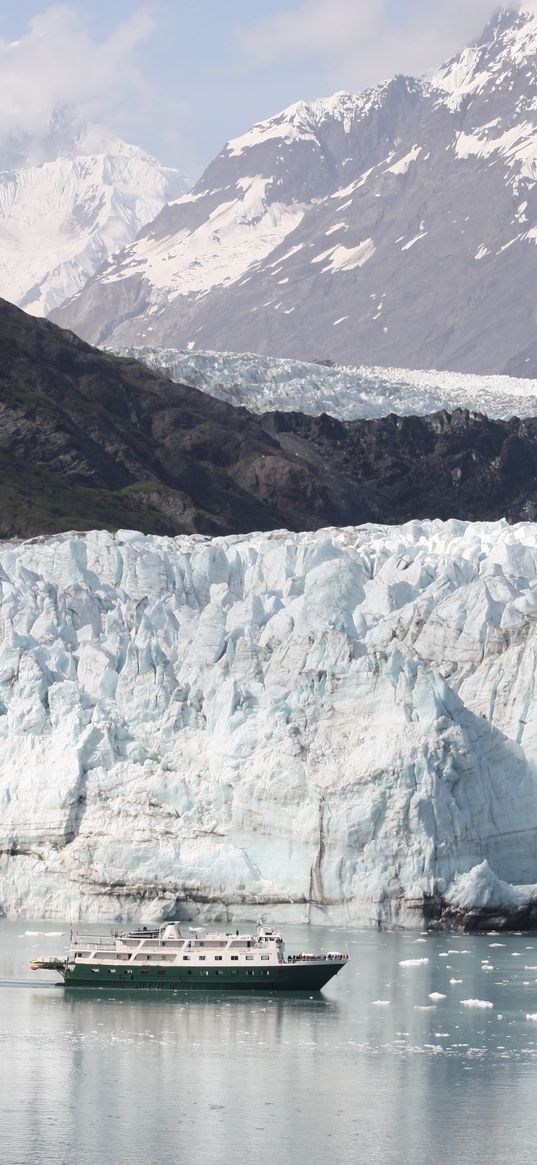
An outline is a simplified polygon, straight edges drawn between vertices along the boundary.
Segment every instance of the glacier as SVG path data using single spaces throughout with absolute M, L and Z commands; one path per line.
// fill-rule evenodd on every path
M 138 359 L 154 370 L 162 372 L 175 382 L 189 385 L 236 406 L 244 406 L 254 412 L 283 411 L 298 411 L 315 416 L 326 413 L 342 420 L 383 418 L 393 412 L 399 415 L 428 415 L 436 411 L 462 409 L 481 412 L 492 418 L 504 419 L 537 415 L 537 380 L 501 375 L 480 375 L 446 371 L 335 365 L 290 360 L 247 353 L 241 354 L 153 347 L 147 346 L 109 348 L 114 354 Z
M 494 912 L 518 919 L 537 902 L 537 525 L 413 522 L 401 527 L 366 526 L 293 535 L 285 531 L 210 539 L 198 535 L 164 539 L 127 531 L 75 533 L 0 545 L 0 910 L 7 916 L 111 920 L 173 917 L 230 919 L 262 914 L 271 920 L 418 926 L 426 918 L 462 921 Z

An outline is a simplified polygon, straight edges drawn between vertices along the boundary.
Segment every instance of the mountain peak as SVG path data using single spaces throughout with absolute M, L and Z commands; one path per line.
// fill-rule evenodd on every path
M 537 6 L 533 8 L 527 6 L 517 7 L 504 7 L 497 8 L 476 44 L 505 49 L 517 47 L 527 49 L 528 45 L 534 45 L 531 51 L 535 51 L 535 40 L 537 36 Z
M 536 14 L 528 8 L 500 5 L 495 10 L 490 17 L 477 40 L 476 44 L 487 44 L 507 30 L 521 27 L 533 19 Z
M 464 48 L 430 77 L 432 86 L 448 95 L 448 104 L 453 111 L 474 96 L 485 91 L 494 92 L 508 90 L 506 78 L 515 71 L 517 90 L 528 88 L 528 80 L 532 89 L 537 83 L 537 70 L 525 75 L 522 71 L 525 64 L 537 65 L 537 10 L 508 8 L 498 8 L 478 40 Z
M 256 123 L 244 134 L 230 140 L 225 148 L 231 156 L 237 156 L 253 146 L 265 143 L 270 140 L 281 140 L 287 143 L 303 139 L 311 139 L 322 122 L 329 118 L 347 123 L 354 115 L 358 106 L 364 103 L 364 95 L 357 95 L 344 91 L 340 91 L 331 96 L 311 101 L 300 100 L 285 108 L 270 118 Z
M 412 367 L 533 374 L 537 359 L 532 300 L 520 290 L 535 283 L 537 261 L 537 8 L 499 9 L 478 41 L 468 45 L 427 80 L 398 76 L 360 94 L 341 92 L 314 102 L 299 101 L 234 140 L 212 162 L 193 192 L 163 213 L 74 299 L 53 318 L 97 343 L 164 346 L 243 351 L 305 359 L 319 353 L 339 363 L 402 364 Z
M 3 144 L 0 154 L 0 293 L 36 314 L 46 314 L 78 291 L 105 261 L 136 237 L 141 227 L 153 219 L 170 198 L 184 192 L 187 183 L 176 172 L 163 167 L 138 147 L 127 143 L 100 126 L 87 124 L 71 105 L 61 105 L 53 113 L 45 134 L 38 138 L 23 134 Z

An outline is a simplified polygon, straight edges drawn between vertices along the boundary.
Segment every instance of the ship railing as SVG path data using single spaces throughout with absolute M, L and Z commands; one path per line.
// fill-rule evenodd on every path
M 115 932 L 104 934 L 83 934 L 77 933 L 71 937 L 71 946 L 83 946 L 97 949 L 112 945 L 115 945 L 117 939 L 128 946 L 135 946 L 143 941 L 147 942 L 148 940 L 154 945 L 172 945 L 168 943 L 165 944 L 158 932 L 141 932 L 137 934 L 120 931 L 113 931 Z
M 90 934 L 92 935 L 77 934 L 72 937 L 71 942 L 71 946 L 80 946 L 98 948 L 106 947 L 115 942 L 116 938 L 119 937 L 118 932 L 111 933 L 113 934 L 102 935 Z
M 332 952 L 317 954 L 303 952 L 303 953 L 287 956 L 287 963 L 293 963 L 322 962 L 344 962 L 348 961 L 349 955 L 338 952 Z

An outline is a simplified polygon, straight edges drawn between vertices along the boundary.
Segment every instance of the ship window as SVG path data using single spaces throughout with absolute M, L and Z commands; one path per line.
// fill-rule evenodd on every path
M 246 955 L 245 957 L 247 961 L 252 961 L 254 960 L 254 956 L 252 955 Z
M 234 961 L 238 961 L 239 956 L 235 955 L 231 955 L 231 960 Z
M 225 974 L 224 973 L 223 969 L 217 969 L 216 972 L 216 974 L 221 975 Z
M 208 976 L 209 973 L 208 970 L 202 970 L 201 973 L 202 975 L 207 976 Z
M 183 961 L 188 961 L 190 960 L 190 956 L 188 955 L 182 955 Z
M 231 972 L 232 975 L 238 975 L 238 973 L 239 973 L 237 969 L 232 969 Z
M 100 973 L 100 969 L 98 968 L 92 968 L 93 973 L 99 974 Z
M 215 955 L 215 961 L 222 961 L 222 956 Z
M 206 957 L 205 955 L 200 955 L 199 958 L 200 961 L 205 961 Z
M 248 970 L 247 969 L 246 974 L 250 976 L 254 975 L 254 971 L 252 970 Z
M 270 975 L 270 971 L 267 969 L 265 969 L 263 973 L 264 973 L 265 976 L 269 976 Z
M 261 960 L 269 960 L 270 956 L 268 955 L 263 954 L 262 956 L 261 954 Z

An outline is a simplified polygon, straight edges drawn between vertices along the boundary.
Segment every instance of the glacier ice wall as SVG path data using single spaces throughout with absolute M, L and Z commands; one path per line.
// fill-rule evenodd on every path
M 537 704 L 535 690 L 537 635 L 537 526 L 449 522 L 291 534 L 283 532 L 208 540 L 200 536 L 165 539 L 128 532 L 75 534 L 0 546 L 0 908 L 8 915 L 105 918 L 173 916 L 251 916 L 258 908 L 272 918 L 359 923 L 419 921 L 429 902 L 447 903 L 452 909 L 533 901 L 537 879 Z

